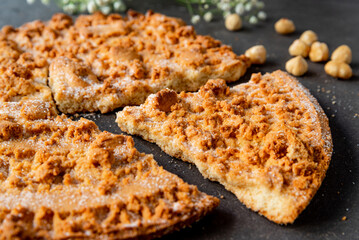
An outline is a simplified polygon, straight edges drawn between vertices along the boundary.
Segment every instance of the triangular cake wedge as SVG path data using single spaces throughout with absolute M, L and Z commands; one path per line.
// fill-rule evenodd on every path
M 147 96 L 168 87 L 177 91 L 196 91 L 210 78 L 222 78 L 229 82 L 238 80 L 246 71 L 250 64 L 249 59 L 243 55 L 239 56 L 234 53 L 230 46 L 225 45 L 209 36 L 197 35 L 192 26 L 188 26 L 180 19 L 149 11 L 145 15 L 130 10 L 125 18 L 115 13 L 107 16 L 100 13 L 79 16 L 74 22 L 70 16 L 62 14 L 55 14 L 50 21 L 45 22 L 39 21 L 29 22 L 16 29 L 10 26 L 3 27 L 0 37 L 14 42 L 22 51 L 31 53 L 36 57 L 45 58 L 51 66 L 49 70 L 49 84 L 59 110 L 64 113 L 87 112 L 101 111 L 103 113 L 129 105 L 138 105 L 144 102 Z
M 141 136 L 145 139 L 156 143 L 168 154 L 195 164 L 204 177 L 219 182 L 232 192 L 249 208 L 260 213 L 272 221 L 282 224 L 292 223 L 306 207 L 322 183 L 331 158 L 332 144 L 328 120 L 315 98 L 294 78 L 279 70 L 268 75 L 254 74 L 249 82 L 228 88 L 224 80 L 210 80 L 196 93 L 177 93 L 167 89 L 149 96 L 145 103 L 138 107 L 127 107 L 117 114 L 117 122 L 123 131 Z
M 2 103 L 0 112 L 0 239 L 123 239 L 154 238 L 188 225 L 199 219 L 218 205 L 218 199 L 199 192 L 197 188 L 184 182 L 178 177 L 158 166 L 151 155 L 140 153 L 134 148 L 134 143 L 131 137 L 100 131 L 93 121 L 86 120 L 72 121 L 64 116 L 57 116 L 45 103 L 37 101 L 28 101 L 24 105 L 19 103 Z

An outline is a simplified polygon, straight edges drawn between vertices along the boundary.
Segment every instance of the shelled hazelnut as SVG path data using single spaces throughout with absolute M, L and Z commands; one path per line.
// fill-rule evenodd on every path
M 225 26 L 228 30 L 233 31 L 234 31 L 238 30 L 242 28 L 242 22 L 241 17 L 237 14 L 234 13 L 227 16 L 225 20 Z
M 352 60 L 352 52 L 349 46 L 345 45 L 342 45 L 335 49 L 331 56 L 331 60 L 340 62 L 344 62 L 348 64 L 350 64 Z
M 245 56 L 247 56 L 249 58 L 252 64 L 264 64 L 266 60 L 266 50 L 264 46 L 262 45 L 257 45 L 252 47 L 247 50 L 246 49 Z
M 308 56 L 310 50 L 310 46 L 303 41 L 299 39 L 297 39 L 290 45 L 289 50 L 289 54 L 292 56 L 301 56 L 305 58 Z
M 288 34 L 293 33 L 295 30 L 295 26 L 292 20 L 285 18 L 280 18 L 275 24 L 275 26 L 274 26 L 277 33 L 285 35 Z
M 315 42 L 318 40 L 317 34 L 313 31 L 311 30 L 307 30 L 301 34 L 300 39 L 301 40 L 306 43 L 306 44 L 310 46 Z
M 301 56 L 298 56 L 293 58 L 288 61 L 287 62 L 285 67 L 287 72 L 288 72 L 295 76 L 301 76 L 307 72 L 308 70 L 308 65 L 305 59 Z
M 352 70 L 348 63 L 336 61 L 331 61 L 327 62 L 324 67 L 326 73 L 331 76 L 334 77 L 344 79 L 348 79 L 352 77 Z
M 312 62 L 318 62 L 327 61 L 329 57 L 329 51 L 328 47 L 326 43 L 315 41 L 312 45 L 309 53 L 309 57 Z

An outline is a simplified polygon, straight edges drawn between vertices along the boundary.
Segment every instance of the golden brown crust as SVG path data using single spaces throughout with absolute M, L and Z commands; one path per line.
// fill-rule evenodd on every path
M 131 137 L 99 131 L 94 122 L 83 119 L 75 122 L 63 116 L 57 116 L 49 104 L 39 101 L 28 101 L 24 103 L 4 103 L 0 110 L 0 239 L 118 239 L 153 238 L 188 225 L 199 219 L 218 205 L 219 200 L 201 192 L 194 186 L 186 184 L 183 180 L 159 167 L 151 155 L 140 153 L 134 148 L 134 143 Z
M 267 75 L 254 74 L 248 83 L 239 85 L 231 89 L 227 87 L 224 80 L 211 80 L 196 93 L 182 93 L 177 96 L 177 101 L 170 106 L 170 111 L 163 111 L 157 104 L 159 98 L 163 96 L 162 92 L 149 96 L 145 103 L 138 107 L 127 107 L 119 113 L 116 120 L 122 130 L 132 134 L 138 134 L 150 141 L 156 142 L 164 151 L 173 156 L 179 157 L 196 165 L 204 176 L 221 183 L 232 192 L 247 206 L 277 223 L 292 223 L 308 204 L 320 186 L 330 162 L 332 150 L 331 136 L 327 118 L 317 102 L 299 82 L 284 72 L 277 71 Z
M 126 18 L 116 14 L 106 16 L 99 13 L 80 16 L 73 23 L 70 17 L 63 14 L 57 14 L 48 22 L 35 21 L 24 25 L 16 29 L 7 26 L 2 29 L 2 37 L 15 43 L 21 51 L 28 52 L 37 57 L 45 58 L 51 65 L 49 74 L 50 78 L 50 86 L 54 94 L 54 98 L 61 112 L 71 113 L 85 111 L 96 111 L 107 112 L 119 107 L 141 104 L 150 93 L 156 92 L 167 87 L 179 91 L 195 91 L 206 82 L 208 78 L 222 78 L 229 82 L 234 81 L 244 74 L 250 63 L 247 57 L 234 54 L 231 48 L 208 36 L 197 35 L 192 26 L 187 26 L 182 20 L 149 11 L 145 15 L 131 11 Z M 83 84 L 73 85 L 73 78 L 79 78 Z M 62 70 L 71 75 L 70 79 L 65 78 Z M 90 78 L 95 78 L 95 82 L 86 82 Z M 70 64 L 64 65 L 64 61 Z

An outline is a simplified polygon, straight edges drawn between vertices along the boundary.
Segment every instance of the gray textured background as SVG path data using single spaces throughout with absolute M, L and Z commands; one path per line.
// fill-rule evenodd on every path
M 325 64 L 308 62 L 310 71 L 304 76 L 298 78 L 311 92 L 318 100 L 329 118 L 332 131 L 334 146 L 334 152 L 329 170 L 322 186 L 308 207 L 299 217 L 293 225 L 285 226 L 278 226 L 246 208 L 230 193 L 225 190 L 221 185 L 205 180 L 193 166 L 170 157 L 161 151 L 157 146 L 135 137 L 136 147 L 141 151 L 154 154 L 155 159 L 168 170 L 178 175 L 188 182 L 197 185 L 200 190 L 218 197 L 224 196 L 218 209 L 191 227 L 169 235 L 163 239 L 359 239 L 359 180 L 359 116 L 354 114 L 359 114 L 359 1 L 309 0 L 294 1 L 284 0 L 267 0 L 265 10 L 268 15 L 268 20 L 256 26 L 245 24 L 244 29 L 238 32 L 230 32 L 225 30 L 222 19 L 209 23 L 202 22 L 194 26 L 198 33 L 210 35 L 232 46 L 237 54 L 243 53 L 246 49 L 256 44 L 262 44 L 266 46 L 268 53 L 267 63 L 260 67 L 252 67 L 247 75 L 235 84 L 248 81 L 252 72 L 269 72 L 278 69 L 284 69 L 285 63 L 290 57 L 288 53 L 288 48 L 292 41 L 300 36 L 302 32 L 308 29 L 314 30 L 319 35 L 319 40 L 327 43 L 331 51 L 341 44 L 348 44 L 353 50 L 353 60 L 352 65 L 354 76 L 351 80 L 338 80 L 326 75 L 323 68 Z M 39 4 L 39 0 L 32 6 L 27 5 L 25 0 L 1 0 L 0 17 L 0 26 L 7 25 L 19 26 L 25 22 L 37 19 L 46 20 L 60 10 L 53 5 L 48 7 Z M 189 22 L 189 16 L 185 8 L 178 5 L 173 1 L 139 1 L 131 0 L 130 7 L 141 12 L 150 9 L 173 16 L 180 17 Z M 114 114 L 101 115 L 97 114 L 83 114 L 83 116 L 95 121 L 102 130 L 106 130 L 116 133 L 121 133 L 114 121 Z M 298 30 L 290 36 L 280 36 L 273 31 L 273 23 L 281 17 L 290 17 L 295 23 Z M 347 221 L 341 220 L 343 216 L 347 216 Z

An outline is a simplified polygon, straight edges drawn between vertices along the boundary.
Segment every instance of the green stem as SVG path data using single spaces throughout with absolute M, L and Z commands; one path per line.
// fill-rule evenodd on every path
M 192 6 L 189 0 L 186 0 L 186 5 L 189 12 L 192 17 L 194 14 Z

